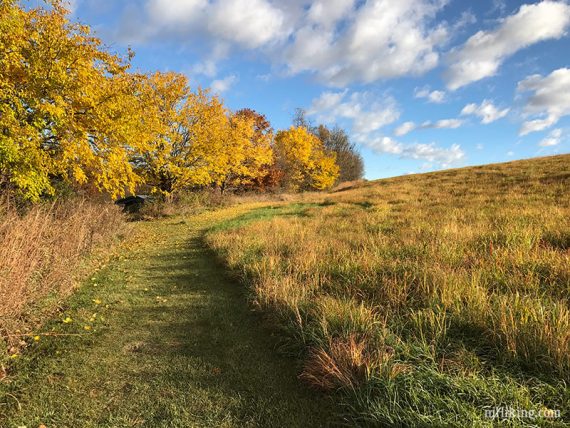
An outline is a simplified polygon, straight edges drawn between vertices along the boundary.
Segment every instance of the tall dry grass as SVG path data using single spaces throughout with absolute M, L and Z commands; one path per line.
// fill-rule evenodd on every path
M 111 241 L 124 226 L 124 217 L 118 208 L 110 204 L 94 203 L 79 198 L 67 201 L 36 206 L 21 215 L 14 207 L 5 202 L 0 205 L 0 335 L 10 346 L 16 342 L 18 337 L 14 334 L 15 330 L 25 328 L 26 321 L 33 317 L 33 309 L 43 306 L 45 298 L 50 297 L 54 305 L 61 298 L 69 294 L 78 280 L 78 270 L 86 256 L 96 248 L 108 245 Z
M 538 409 L 546 405 L 570 413 L 568 381 L 570 377 L 570 155 L 555 157 L 397 178 L 370 183 L 332 193 L 324 201 L 314 197 L 301 206 L 296 215 L 281 216 L 211 233 L 207 242 L 252 284 L 254 302 L 266 313 L 271 314 L 306 359 L 303 378 L 321 389 L 351 391 L 349 403 L 362 423 L 414 426 L 420 424 L 486 424 L 482 407 L 508 405 Z

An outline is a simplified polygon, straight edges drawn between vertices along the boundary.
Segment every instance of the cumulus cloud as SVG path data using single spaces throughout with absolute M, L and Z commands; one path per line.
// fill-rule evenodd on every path
M 237 76 L 233 75 L 229 75 L 222 79 L 218 79 L 213 81 L 210 86 L 213 93 L 220 94 L 230 89 L 237 81 Z
M 341 86 L 354 82 L 368 83 L 380 79 L 412 74 L 420 74 L 435 67 L 439 57 L 436 47 L 448 37 L 446 27 L 430 25 L 437 12 L 444 6 L 445 0 L 372 0 L 365 2 L 335 0 L 335 4 L 340 2 L 343 13 L 326 14 L 326 20 L 314 20 L 313 6 L 309 10 L 308 19 L 304 19 L 294 35 L 292 43 L 285 52 L 288 69 L 293 73 L 304 71 L 316 72 L 323 81 L 331 84 Z M 327 4 L 326 8 L 335 9 Z
M 428 102 L 440 104 L 439 103 L 444 103 L 446 94 L 445 91 L 436 90 L 432 91 L 427 86 L 422 88 L 416 88 L 414 94 L 415 98 L 424 98 L 428 100 Z
M 405 122 L 401 125 L 394 131 L 394 135 L 399 136 L 405 135 L 414 130 L 429 129 L 455 129 L 460 127 L 463 123 L 463 121 L 459 119 L 442 119 L 435 122 L 427 121 L 423 123 L 418 125 L 413 122 Z
M 281 10 L 266 0 L 218 0 L 210 5 L 207 24 L 209 32 L 220 37 L 225 40 L 233 41 L 247 48 L 257 48 L 275 40 L 287 34 L 285 27 L 285 16 Z
M 520 82 L 517 87 L 518 93 L 530 93 L 523 111 L 528 119 L 523 123 L 519 133 L 521 135 L 525 135 L 532 132 L 543 130 L 557 123 L 560 118 L 570 114 L 570 69 L 566 68 L 561 68 L 553 71 L 549 76 L 534 75 L 529 77 Z
M 308 21 L 316 25 L 320 25 L 324 28 L 330 28 L 335 26 L 337 22 L 352 11 L 355 1 L 353 0 L 317 0 L 312 2 L 307 14 Z
M 474 115 L 480 118 L 482 124 L 488 124 L 493 122 L 506 116 L 509 112 L 511 108 L 500 109 L 495 106 L 491 101 L 485 99 L 482 103 L 478 105 L 474 103 L 467 104 L 461 111 L 461 115 Z
M 384 137 L 379 137 L 365 141 L 360 141 L 375 151 L 381 153 L 385 153 L 397 155 L 402 155 L 404 145 L 387 136 L 382 136 Z
M 449 66 L 445 74 L 448 88 L 454 90 L 471 83 L 496 74 L 499 68 L 505 59 L 519 50 L 541 41 L 559 38 L 563 36 L 570 25 L 570 5 L 562 1 L 547 1 L 521 6 L 517 13 L 504 19 L 496 29 L 489 31 L 480 31 L 467 40 L 463 46 L 451 52 L 447 58 Z
M 562 136 L 562 129 L 558 128 L 551 131 L 547 137 L 540 141 L 539 146 L 544 147 L 551 147 L 560 144 Z
M 323 82 L 335 86 L 343 86 L 356 82 L 368 83 L 381 79 L 424 73 L 438 65 L 440 47 L 448 38 L 449 29 L 445 23 L 438 24 L 434 18 L 448 0 L 369 0 L 365 2 L 358 0 L 290 0 L 286 1 L 268 0 L 146 0 L 143 10 L 132 4 L 124 16 L 122 39 L 127 42 L 172 38 L 178 41 L 197 42 L 207 50 L 209 44 L 227 43 L 242 49 L 259 50 L 279 66 L 292 74 L 307 72 L 316 74 Z
M 130 13 L 124 18 L 122 36 L 126 41 L 133 41 L 150 40 L 156 38 L 166 38 L 206 40 L 215 44 L 228 43 L 236 45 L 246 49 L 256 49 L 286 38 L 292 30 L 288 25 L 287 18 L 283 10 L 272 2 L 268 0 L 218 0 L 214 1 L 202 0 L 147 0 L 144 9 L 145 17 L 135 16 L 138 22 L 136 26 L 131 22 L 133 13 Z M 140 19 L 147 20 L 141 25 Z
M 417 125 L 413 122 L 412 121 L 408 121 L 403 123 L 395 129 L 394 134 L 394 135 L 399 136 L 403 136 L 416 129 Z
M 383 136 L 363 142 L 369 147 L 376 152 L 397 155 L 403 158 L 433 162 L 437 163 L 442 168 L 446 168 L 461 162 L 465 157 L 465 153 L 458 144 L 454 144 L 447 148 L 439 146 L 434 143 L 424 144 L 426 143 L 407 144 L 399 142 L 389 137 Z
M 381 135 L 381 128 L 398 120 L 400 112 L 394 99 L 384 96 L 381 101 L 376 100 L 373 94 L 366 92 L 357 92 L 351 93 L 347 90 L 342 91 L 327 91 L 314 100 L 307 111 L 308 115 L 316 117 L 319 122 L 330 124 L 345 121 L 349 123 L 349 130 L 352 137 L 355 141 L 370 148 L 376 152 L 396 155 L 402 158 L 422 160 L 437 163 L 443 168 L 461 161 L 466 156 L 459 145 L 453 145 L 449 148 L 441 147 L 434 143 L 424 144 L 408 144 L 397 141 L 390 137 Z M 420 128 L 454 128 L 460 126 L 463 121 L 456 119 L 444 119 L 436 122 L 426 122 L 418 126 L 412 122 L 406 122 L 397 129 L 411 128 L 400 134 L 403 135 L 413 129 Z
M 307 112 L 310 115 L 316 116 L 319 121 L 329 124 L 334 123 L 340 120 L 350 120 L 352 132 L 359 134 L 368 134 L 396 121 L 400 117 L 400 112 L 394 99 L 390 97 L 384 97 L 382 101 L 376 100 L 372 93 L 366 92 L 354 92 L 350 94 L 347 90 L 339 92 L 325 92 L 319 97 L 314 100 Z

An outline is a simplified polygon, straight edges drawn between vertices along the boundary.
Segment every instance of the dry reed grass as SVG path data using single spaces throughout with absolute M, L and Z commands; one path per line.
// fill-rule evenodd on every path
M 109 204 L 95 203 L 80 199 L 76 199 L 65 202 L 51 203 L 33 207 L 23 215 L 7 203 L 0 204 L 0 334 L 10 347 L 19 341 L 13 335 L 16 329 L 24 329 L 34 316 L 34 309 L 44 306 L 47 298 L 50 306 L 56 305 L 59 300 L 70 293 L 78 279 L 78 271 L 84 258 L 95 248 L 108 245 L 124 225 L 124 219 L 117 207 Z

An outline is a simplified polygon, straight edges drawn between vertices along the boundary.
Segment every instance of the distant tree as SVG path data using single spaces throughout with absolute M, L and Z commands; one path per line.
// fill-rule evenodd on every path
M 344 182 L 358 180 L 363 178 L 364 170 L 364 165 L 363 160 L 354 143 L 351 143 L 349 138 L 345 131 L 337 126 L 331 130 L 322 124 L 312 131 L 318 136 L 328 150 L 336 153 L 336 162 L 340 169 L 338 182 Z
M 222 193 L 229 187 L 236 189 L 244 188 L 260 180 L 267 174 L 267 170 L 273 161 L 273 154 L 271 145 L 272 139 L 272 132 L 269 123 L 264 116 L 248 109 L 239 111 L 229 117 L 228 132 L 226 139 L 225 155 L 225 169 L 216 177 L 216 182 Z
M 364 172 L 364 164 L 363 159 L 354 143 L 351 143 L 347 133 L 341 128 L 337 126 L 331 129 L 323 125 L 314 126 L 307 117 L 306 111 L 301 108 L 297 108 L 294 113 L 292 122 L 294 127 L 303 127 L 316 136 L 322 141 L 326 149 L 336 154 L 336 164 L 340 167 L 337 183 L 358 180 L 363 178 Z
M 249 166 L 249 174 L 241 179 L 239 183 L 236 183 L 236 190 L 253 190 L 264 191 L 271 188 L 275 188 L 279 186 L 281 174 L 275 167 L 273 159 L 273 151 L 272 146 L 274 134 L 273 128 L 266 116 L 252 109 L 245 108 L 235 112 L 235 117 L 244 120 L 250 120 L 253 125 L 253 132 L 250 146 L 251 154 L 246 162 Z
M 300 108 L 296 108 L 294 114 L 293 113 L 292 125 L 295 127 L 302 127 L 312 132 L 313 127 L 310 121 L 308 120 L 306 111 L 304 109 Z
M 245 108 L 239 110 L 234 114 L 237 116 L 252 119 L 256 138 L 260 139 L 273 134 L 273 129 L 269 121 L 266 116 L 252 109 Z
M 339 169 L 335 161 L 335 154 L 328 151 L 324 146 L 321 140 L 303 127 L 292 127 L 288 130 L 280 131 L 276 134 L 274 149 L 277 168 L 282 171 L 284 188 L 295 191 L 312 189 L 317 190 L 324 190 L 333 186 L 338 177 Z
M 148 110 L 149 126 L 153 126 L 154 139 L 146 150 L 141 151 L 136 162 L 148 185 L 152 187 L 153 192 L 168 196 L 188 188 L 210 185 L 219 180 L 227 171 L 229 157 L 227 140 L 229 131 L 229 120 L 227 112 L 221 101 L 204 90 L 189 91 L 186 76 L 174 73 L 156 73 L 149 78 L 149 83 L 146 89 L 149 93 Z

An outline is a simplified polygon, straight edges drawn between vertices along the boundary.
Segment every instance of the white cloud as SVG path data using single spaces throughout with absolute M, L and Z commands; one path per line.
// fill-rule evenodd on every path
M 372 94 L 367 92 L 355 92 L 349 95 L 347 90 L 339 92 L 323 92 L 320 97 L 314 99 L 310 107 L 307 112 L 308 115 L 316 116 L 319 121 L 329 124 L 334 123 L 340 120 L 350 120 L 352 132 L 359 134 L 368 134 L 396 121 L 401 115 L 394 99 L 390 97 L 386 97 L 381 101 L 376 100 Z
M 413 122 L 405 122 L 401 125 L 394 131 L 394 135 L 399 136 L 405 135 L 414 130 L 429 129 L 455 129 L 460 127 L 463 123 L 463 121 L 459 119 L 443 119 L 435 122 L 427 121 L 419 125 L 418 125 Z
M 489 31 L 479 31 L 468 40 L 462 47 L 451 52 L 447 58 L 449 66 L 445 74 L 448 88 L 454 90 L 483 78 L 495 75 L 505 59 L 519 50 L 538 42 L 563 36 L 570 24 L 570 5 L 563 1 L 550 1 L 546 0 L 536 4 L 523 5 L 517 13 L 504 19 L 496 30 Z
M 317 25 L 321 25 L 325 28 L 331 28 L 341 19 L 351 12 L 354 6 L 355 0 L 316 0 L 310 6 L 307 17 L 309 21 Z
M 531 132 L 543 130 L 557 123 L 560 118 L 570 114 L 570 69 L 566 68 L 561 68 L 554 71 L 547 76 L 533 75 L 520 82 L 517 87 L 518 93 L 531 93 L 524 108 L 524 112 L 528 119 L 523 124 L 518 134 L 525 135 Z
M 484 145 L 482 144 L 477 144 L 476 147 L 477 150 L 482 150 L 484 149 Z
M 406 144 L 378 134 L 381 128 L 396 121 L 399 117 L 400 113 L 395 101 L 390 97 L 383 97 L 381 102 L 374 99 L 373 94 L 366 92 L 357 92 L 351 93 L 347 90 L 337 92 L 329 91 L 323 93 L 313 101 L 306 114 L 316 117 L 318 121 L 329 124 L 344 120 L 350 122 L 350 134 L 355 141 L 368 147 L 377 152 L 396 155 L 402 158 L 425 160 L 431 162 L 436 162 L 443 168 L 461 161 L 465 155 L 459 145 L 453 145 L 449 148 L 438 147 L 435 143 L 425 144 Z M 463 121 L 456 119 L 446 119 L 435 122 L 426 122 L 418 127 L 412 122 L 406 122 L 397 129 L 411 128 L 399 135 L 403 135 L 413 129 L 420 128 L 454 128 L 460 126 Z
M 365 142 L 361 141 L 376 152 L 400 155 L 402 154 L 404 145 L 401 143 L 396 141 L 389 137 L 384 136 L 370 140 Z
M 187 24 L 191 22 L 196 21 L 200 14 L 204 12 L 208 6 L 208 0 L 148 0 L 146 6 L 147 12 L 155 25 L 167 26 L 170 24 Z
M 293 28 L 288 26 L 287 18 L 282 8 L 268 0 L 146 0 L 144 11 L 147 17 L 137 16 L 133 18 L 131 9 L 125 16 L 121 33 L 122 37 L 126 41 L 146 41 L 161 38 L 170 38 L 183 41 L 200 41 L 201 45 L 228 43 L 247 49 L 257 49 L 288 37 Z M 133 19 L 137 21 L 135 26 Z
M 394 134 L 396 136 L 403 136 L 416 129 L 417 127 L 415 123 L 411 121 L 407 121 L 409 122 L 405 122 L 395 129 Z
M 233 75 L 229 75 L 222 79 L 218 79 L 213 81 L 210 86 L 213 93 L 220 94 L 230 89 L 237 81 L 237 76 Z
M 276 40 L 287 34 L 285 27 L 285 17 L 282 11 L 271 3 L 265 0 L 216 0 L 210 7 L 207 24 L 209 32 L 220 37 L 225 40 L 237 42 L 238 44 L 247 48 L 256 48 Z
M 421 127 L 428 129 L 426 128 L 445 129 L 443 128 L 454 129 L 459 128 L 463 123 L 463 121 L 459 119 L 442 119 L 430 125 L 424 126 Z
M 511 108 L 500 109 L 495 106 L 491 101 L 486 99 L 479 105 L 474 103 L 468 104 L 461 110 L 461 115 L 473 115 L 478 116 L 481 120 L 481 124 L 488 124 L 493 122 L 506 116 L 509 112 Z
M 550 127 L 556 123 L 558 119 L 552 116 L 549 116 L 543 119 L 537 119 L 526 121 L 522 124 L 521 128 L 518 135 L 523 136 L 533 132 L 541 131 Z
M 540 141 L 539 146 L 544 147 L 551 147 L 560 144 L 562 136 L 562 129 L 558 128 L 551 131 L 547 137 Z
M 419 159 L 426 160 L 430 162 L 437 162 L 442 168 L 446 168 L 458 163 L 459 162 L 464 159 L 465 155 L 459 144 L 453 144 L 449 149 L 437 146 L 434 142 L 429 144 L 414 144 L 403 147 L 402 157 L 408 157 L 414 159 Z
M 135 3 L 125 9 L 123 28 L 119 32 L 125 42 L 144 41 L 168 38 L 181 42 L 195 42 L 206 50 L 210 44 L 227 43 L 242 49 L 260 50 L 279 66 L 284 66 L 289 73 L 311 72 L 328 84 L 340 86 L 355 82 L 369 83 L 380 79 L 421 74 L 438 65 L 440 47 L 449 38 L 447 24 L 434 22 L 436 15 L 449 0 L 326 0 L 146 0 L 144 10 L 140 10 Z
M 439 103 L 444 103 L 446 94 L 445 91 L 436 90 L 432 91 L 427 86 L 422 88 L 416 88 L 415 92 L 414 94 L 415 98 L 427 98 L 428 102 L 440 104 Z
M 433 19 L 447 1 L 441 0 L 370 0 L 364 3 L 352 1 L 333 0 L 342 6 L 337 10 L 327 2 L 317 8 L 314 4 L 309 10 L 308 18 L 303 20 L 294 35 L 292 44 L 285 51 L 286 64 L 291 73 L 298 73 L 304 71 L 314 72 L 324 81 L 332 85 L 344 86 L 352 82 L 368 83 L 381 79 L 413 74 L 420 74 L 435 67 L 439 57 L 436 47 L 446 39 L 448 31 L 442 26 L 430 26 Z M 329 11 L 324 15 L 314 10 L 325 10 Z M 319 20 L 315 21 L 314 15 L 319 15 Z
M 397 141 L 389 137 L 384 136 L 361 142 L 369 147 L 376 152 L 397 155 L 404 158 L 438 163 L 441 168 L 446 168 L 461 162 L 465 157 L 465 153 L 458 144 L 454 144 L 449 148 L 440 147 L 433 143 L 426 144 L 422 143 L 416 144 L 405 144 Z

